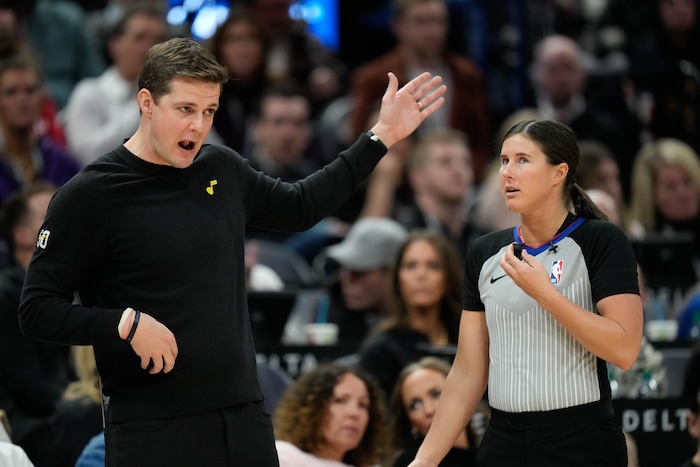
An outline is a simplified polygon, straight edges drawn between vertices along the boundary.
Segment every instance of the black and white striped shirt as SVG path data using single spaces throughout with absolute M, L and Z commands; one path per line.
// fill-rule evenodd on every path
M 463 308 L 470 311 L 485 311 L 490 343 L 489 353 L 490 359 L 488 395 L 491 407 L 508 412 L 546 411 L 575 406 L 611 397 L 605 362 L 587 350 L 546 311 L 533 299 L 516 286 L 498 263 L 509 244 L 520 241 L 517 227 L 487 234 L 472 242 L 466 257 Z M 552 282 L 565 297 L 593 313 L 597 313 L 596 303 L 607 296 L 625 293 L 639 293 L 635 257 L 631 246 L 624 233 L 610 222 L 577 218 L 570 214 L 559 233 L 548 243 L 538 247 L 525 246 L 526 250 L 549 270 Z

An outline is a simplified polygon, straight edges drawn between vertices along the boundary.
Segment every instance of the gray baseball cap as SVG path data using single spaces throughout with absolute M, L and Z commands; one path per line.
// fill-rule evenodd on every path
M 398 250 L 408 236 L 407 229 L 392 219 L 377 217 L 360 218 L 355 222 L 342 241 L 327 248 L 326 255 L 339 263 L 342 267 L 358 271 L 364 271 L 379 268 L 390 267 L 393 263 Z

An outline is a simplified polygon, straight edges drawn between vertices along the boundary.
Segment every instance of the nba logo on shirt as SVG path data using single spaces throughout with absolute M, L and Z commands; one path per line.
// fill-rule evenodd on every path
M 563 260 L 556 260 L 558 261 L 553 261 L 550 272 L 550 279 L 552 284 L 556 285 L 560 283 L 563 269 Z

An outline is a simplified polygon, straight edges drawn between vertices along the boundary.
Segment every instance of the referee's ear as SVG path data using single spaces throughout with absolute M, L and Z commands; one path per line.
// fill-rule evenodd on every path
M 554 186 L 565 185 L 565 184 L 569 170 L 569 165 L 563 162 L 556 165 L 556 169 L 554 173 L 553 184 Z

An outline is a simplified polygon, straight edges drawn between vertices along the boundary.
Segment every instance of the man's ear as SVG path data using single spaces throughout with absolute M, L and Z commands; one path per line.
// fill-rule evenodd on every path
M 138 92 L 137 96 L 139 103 L 140 108 L 143 115 L 150 118 L 152 114 L 153 108 L 155 104 L 153 97 L 150 91 L 146 89 L 142 89 Z

